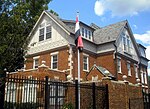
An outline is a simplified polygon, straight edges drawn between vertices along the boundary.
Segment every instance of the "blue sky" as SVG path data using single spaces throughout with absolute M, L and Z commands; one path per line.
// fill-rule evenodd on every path
M 129 23 L 133 33 L 137 41 L 138 42 L 142 44 L 146 47 L 147 47 L 146 54 L 148 59 L 150 59 L 150 0 L 53 0 L 49 5 L 49 9 L 51 9 L 58 13 L 60 18 L 71 20 L 75 20 L 76 14 L 76 12 L 79 12 L 79 19 L 83 22 L 87 24 L 94 23 L 101 27 L 124 20 L 128 20 Z M 149 67 L 149 75 L 150 73 L 150 65 Z

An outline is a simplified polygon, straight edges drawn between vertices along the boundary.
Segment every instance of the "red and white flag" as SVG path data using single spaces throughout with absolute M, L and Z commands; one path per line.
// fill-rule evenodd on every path
M 83 49 L 83 45 L 82 38 L 80 32 L 80 28 L 79 23 L 78 16 L 77 14 L 76 19 L 75 32 L 75 43 L 77 47 L 79 50 L 80 51 L 84 50 Z

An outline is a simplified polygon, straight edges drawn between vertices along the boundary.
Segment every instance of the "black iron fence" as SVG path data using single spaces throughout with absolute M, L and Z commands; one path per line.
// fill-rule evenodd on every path
M 51 80 L 48 79 L 50 78 L 46 77 L 44 79 L 40 79 L 29 77 L 18 77 L 10 76 L 5 78 L 5 97 L 4 101 L 5 101 L 4 105 L 4 109 L 78 109 L 78 103 L 79 105 L 78 96 L 78 91 L 79 85 L 77 81 L 72 83 L 60 82 L 61 81 Z M 108 86 L 96 86 L 95 83 L 87 83 L 85 84 L 80 84 L 80 97 L 81 95 L 80 102 L 80 108 L 83 109 L 107 109 L 109 108 L 108 97 Z
M 144 109 L 150 109 L 150 97 L 149 93 L 143 92 L 143 99 L 144 105 Z

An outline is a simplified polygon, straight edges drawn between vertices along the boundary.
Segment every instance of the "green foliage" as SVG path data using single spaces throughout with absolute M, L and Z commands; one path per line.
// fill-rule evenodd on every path
M 7 71 L 14 71 L 23 67 L 23 65 L 24 57 L 23 59 L 24 53 L 23 55 L 24 51 L 23 50 L 25 46 L 25 43 L 27 43 L 27 38 L 34 25 L 39 17 L 43 10 L 47 10 L 48 8 L 48 3 L 52 0 L 21 0 L 22 1 L 21 3 L 20 0 L 2 0 L 0 2 L 0 45 L 0 70 L 2 70 L 6 67 Z M 54 12 L 52 12 L 55 14 L 58 14 Z
M 66 103 L 63 107 L 62 109 L 74 109 L 73 104 L 71 103 Z

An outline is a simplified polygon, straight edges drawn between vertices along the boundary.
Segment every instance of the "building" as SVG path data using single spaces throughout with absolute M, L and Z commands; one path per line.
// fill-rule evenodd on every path
M 80 53 L 81 73 L 81 81 L 101 80 L 105 76 L 108 71 L 110 77 L 115 80 L 121 81 L 124 74 L 125 76 L 130 83 L 136 84 L 140 78 L 142 85 L 145 90 L 143 91 L 148 91 L 148 74 L 147 69 L 149 60 L 146 57 L 145 50 L 146 48 L 142 45 L 137 43 L 134 37 L 131 29 L 129 24 L 127 20 L 119 22 L 104 27 L 100 27 L 95 24 L 88 25 L 80 21 L 80 31 L 83 38 L 84 49 L 82 53 Z M 29 35 L 28 40 L 29 40 L 26 52 L 25 61 L 25 67 L 24 65 L 25 70 L 11 73 L 15 75 L 21 75 L 41 77 L 45 77 L 46 75 L 53 79 L 66 80 L 70 79 L 71 80 L 75 80 L 77 77 L 77 49 L 74 44 L 75 26 L 76 21 L 68 20 L 64 20 L 52 14 L 47 11 L 43 11 L 43 12 L 34 26 Z M 46 70 L 43 69 L 41 64 L 46 65 Z

